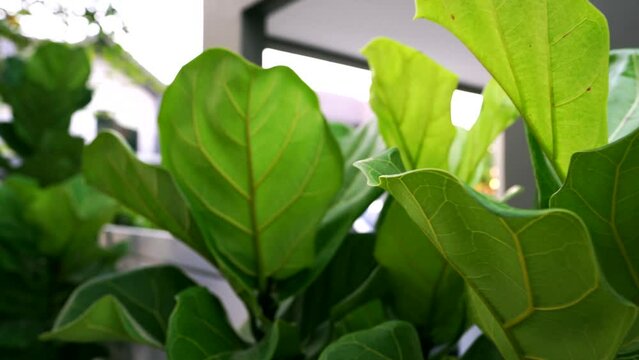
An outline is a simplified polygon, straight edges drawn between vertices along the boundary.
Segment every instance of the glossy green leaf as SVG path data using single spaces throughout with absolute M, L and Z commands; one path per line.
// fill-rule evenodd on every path
M 449 150 L 457 132 L 451 122 L 450 104 L 453 92 L 457 88 L 458 79 L 455 75 L 418 51 L 386 38 L 380 38 L 370 43 L 363 51 L 373 73 L 373 81 L 371 89 L 371 105 L 378 118 L 380 133 L 389 147 L 398 147 L 407 166 L 413 170 L 422 167 L 448 169 Z
M 608 118 L 609 142 L 613 142 L 620 139 L 629 134 L 639 127 L 639 50 L 633 49 L 613 50 L 610 55 L 610 69 L 609 78 L 610 90 L 608 101 Z
M 345 360 L 358 359 L 381 360 L 423 360 L 419 339 L 415 330 L 411 324 L 399 321 L 391 321 L 377 326 L 371 329 L 352 333 L 344 336 L 332 344 L 323 351 L 319 359 L 322 360 Z
M 320 111 L 316 95 L 289 69 L 281 67 L 263 70 L 224 50 L 208 50 L 184 67 L 164 95 L 159 118 L 163 163 L 173 176 L 191 206 L 197 223 L 223 271 L 237 277 L 244 285 L 265 291 L 270 279 L 282 280 L 314 265 L 316 256 L 315 231 L 341 185 L 343 164 L 339 149 Z
M 110 198 L 90 187 L 81 176 L 77 176 L 72 179 L 58 185 L 41 190 L 33 199 L 26 211 L 25 217 L 31 224 L 35 225 L 40 233 L 40 239 L 38 243 L 39 251 L 44 255 L 59 259 L 61 276 L 67 276 L 73 272 L 87 267 L 96 265 L 100 258 L 109 255 L 98 245 L 98 238 L 102 227 L 112 220 L 117 210 L 117 204 Z
M 512 209 L 505 205 L 491 202 L 464 185 L 448 173 L 437 170 L 423 170 L 401 173 L 401 160 L 396 149 L 358 164 L 372 185 L 384 187 L 402 205 L 428 238 L 450 264 L 465 279 L 469 299 L 475 320 L 507 359 L 532 358 L 563 359 L 571 358 L 588 359 L 600 359 L 613 357 L 636 316 L 636 308 L 616 294 L 601 274 L 587 228 L 577 216 L 564 210 L 528 211 Z
M 608 67 L 609 33 L 605 17 L 587 0 L 570 0 L 538 1 L 518 0 L 497 2 L 486 0 L 417 0 L 417 17 L 429 19 L 445 27 L 453 33 L 468 47 L 508 94 L 527 122 L 542 148 L 556 167 L 561 177 L 565 176 L 572 153 L 607 144 L 606 106 L 608 94 Z
M 205 288 L 195 287 L 186 290 L 177 295 L 177 303 L 169 319 L 166 346 L 168 358 L 177 360 L 188 359 L 192 360 L 217 358 L 223 354 L 243 349 L 246 345 L 237 335 L 229 324 L 225 311 L 220 301 Z
M 398 202 L 392 202 L 381 220 L 378 229 L 375 256 L 388 275 L 389 283 L 392 290 L 390 294 L 396 314 L 402 319 L 423 327 L 433 343 L 438 344 L 453 342 L 460 336 L 464 329 L 466 312 L 465 305 L 463 280 L 448 264 L 433 245 L 426 238 Z
M 614 143 L 599 149 L 574 155 L 565 185 L 551 199 L 551 206 L 567 209 L 577 214 L 588 226 L 599 261 L 608 281 L 619 293 L 631 301 L 639 304 L 639 235 L 637 231 L 637 223 L 639 216 L 639 130 Z
M 103 132 L 85 149 L 83 157 L 83 171 L 88 183 L 117 200 L 122 204 L 143 216 L 157 226 L 168 231 L 191 247 L 201 255 L 211 261 L 213 260 L 193 217 L 190 209 L 170 174 L 160 167 L 146 164 L 137 159 L 121 136 L 111 132 Z
M 342 187 L 323 219 L 316 236 L 315 245 L 318 252 L 316 259 L 311 271 L 281 283 L 278 290 L 279 296 L 285 298 L 296 293 L 314 281 L 331 261 L 351 230 L 354 222 L 369 206 L 376 199 L 382 194 L 381 189 L 374 189 L 366 185 L 366 181 L 353 165 L 356 161 L 368 158 L 384 149 L 383 143 L 379 137 L 375 122 L 370 122 L 354 129 L 345 125 L 337 127 L 331 123 L 331 129 L 340 146 L 344 163 L 344 179 Z
M 160 347 L 164 344 L 169 317 L 175 305 L 175 296 L 183 290 L 196 285 L 176 268 L 165 266 L 141 268 L 140 269 L 96 278 L 84 284 L 75 290 L 56 319 L 53 329 L 41 337 L 45 340 L 55 340 L 71 342 L 89 342 L 126 341 Z
M 460 158 L 460 162 L 454 173 L 463 181 L 468 184 L 472 183 L 476 177 L 477 170 L 480 166 L 481 161 L 485 158 L 491 145 L 500 134 L 513 124 L 519 114 L 506 93 L 500 88 L 496 81 L 491 80 L 485 88 L 483 92 L 483 102 L 480 114 L 475 124 L 470 130 L 466 136 Z

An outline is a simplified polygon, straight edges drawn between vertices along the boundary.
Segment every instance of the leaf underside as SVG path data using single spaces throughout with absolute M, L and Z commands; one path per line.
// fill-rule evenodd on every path
M 562 178 L 568 169 L 571 155 L 576 152 L 591 149 L 607 143 L 606 105 L 608 94 L 608 67 L 609 33 L 605 17 L 587 0 L 530 1 L 522 0 L 496 2 L 491 0 L 417 0 L 417 16 L 429 19 L 445 27 L 457 36 L 475 55 L 512 99 Z
M 423 170 L 401 173 L 392 169 L 401 169 L 400 159 L 395 150 L 383 154 L 377 158 L 358 163 L 371 184 L 385 188 L 403 207 L 449 263 L 465 280 L 473 313 L 480 327 L 495 343 L 505 358 L 599 359 L 612 357 L 636 316 L 636 308 L 618 296 L 600 273 L 588 231 L 580 219 L 564 210 L 538 211 L 524 211 L 493 203 L 478 195 L 447 173 L 436 170 Z

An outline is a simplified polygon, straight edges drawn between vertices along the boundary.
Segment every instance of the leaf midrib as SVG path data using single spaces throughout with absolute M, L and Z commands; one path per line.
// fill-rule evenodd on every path
M 256 269 L 258 280 L 258 286 L 261 292 L 266 291 L 267 284 L 264 269 L 264 261 L 261 249 L 261 241 L 259 227 L 257 220 L 257 210 L 255 205 L 256 189 L 256 182 L 254 176 L 253 158 L 251 132 L 250 126 L 251 118 L 252 90 L 256 76 L 255 72 L 251 72 L 247 92 L 247 110 L 244 117 L 245 133 L 247 174 L 248 180 L 248 194 L 247 198 L 252 235 L 251 235 L 256 261 Z
M 531 358 L 530 356 L 526 356 L 521 349 L 518 342 L 514 339 L 510 330 L 517 325 L 525 320 L 530 316 L 537 311 L 556 311 L 574 306 L 582 301 L 589 296 L 601 286 L 600 278 L 596 276 L 593 287 L 587 290 L 577 298 L 567 303 L 546 307 L 536 307 L 531 303 L 524 311 L 514 318 L 502 324 L 501 316 L 498 315 L 492 305 L 475 286 L 454 263 L 452 263 L 447 255 L 440 246 L 438 234 L 435 232 L 430 219 L 426 214 L 420 203 L 416 198 L 403 179 L 403 174 L 395 177 L 403 187 L 406 193 L 410 195 L 409 199 L 415 203 L 425 220 L 433 239 L 431 240 L 438 249 L 443 257 L 458 274 L 464 279 L 466 284 L 473 290 L 476 295 L 482 302 L 503 332 L 513 348 L 515 349 L 518 354 L 527 358 Z M 547 215 L 532 219 L 530 224 L 528 224 L 521 229 L 524 229 L 544 218 Z M 532 291 L 526 294 L 532 298 Z M 525 254 L 520 254 L 525 258 Z

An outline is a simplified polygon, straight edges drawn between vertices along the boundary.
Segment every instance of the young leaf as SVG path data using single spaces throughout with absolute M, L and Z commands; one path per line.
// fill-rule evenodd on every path
M 610 55 L 610 70 L 609 77 L 610 91 L 608 101 L 608 114 L 609 142 L 613 142 L 618 140 L 629 134 L 639 127 L 639 50 L 635 49 L 613 50 Z
M 323 351 L 319 359 L 322 360 L 342 360 L 359 359 L 382 360 L 392 359 L 415 360 L 422 360 L 423 358 L 419 340 L 417 333 L 410 323 L 399 321 L 390 321 L 377 326 L 371 329 L 352 333 L 344 336 L 332 344 Z
M 539 1 L 517 0 L 499 2 L 483 0 L 417 0 L 417 16 L 429 19 L 444 26 L 462 40 L 488 70 L 513 101 L 527 122 L 542 148 L 563 178 L 567 171 L 571 154 L 607 144 L 606 105 L 608 95 L 607 74 L 609 43 L 609 34 L 605 17 L 587 0 L 569 0 Z
M 213 259 L 207 247 L 187 204 L 170 174 L 160 167 L 148 165 L 138 160 L 121 136 L 112 132 L 102 132 L 90 145 L 85 148 L 83 158 L 83 171 L 88 183 L 117 200 L 124 205 L 143 216 L 156 225 L 170 232 L 177 238 L 184 242 L 204 257 L 213 262 Z
M 159 118 L 163 163 L 172 174 L 193 209 L 194 216 L 209 246 L 224 270 L 241 279 L 244 285 L 266 291 L 270 280 L 285 279 L 313 265 L 315 260 L 315 232 L 323 216 L 341 185 L 343 164 L 339 150 L 321 113 L 316 95 L 289 69 L 281 67 L 263 70 L 224 50 L 216 49 L 207 51 L 185 66 L 165 92 Z
M 414 169 L 426 167 L 448 169 L 449 150 L 453 142 L 456 132 L 451 120 L 450 107 L 451 97 L 458 84 L 458 77 L 418 51 L 386 38 L 379 38 L 370 43 L 362 52 L 368 60 L 374 76 L 371 91 L 371 105 L 378 118 L 380 132 L 388 146 L 398 147 L 407 167 Z
M 639 129 L 628 136 L 614 143 L 593 151 L 574 154 L 565 185 L 551 199 L 552 207 L 564 208 L 576 213 L 588 226 L 599 261 L 608 281 L 618 292 L 629 300 L 639 304 L 639 257 L 639 237 L 637 231 L 637 220 L 639 220 L 639 149 Z
M 378 229 L 375 257 L 388 274 L 391 290 L 390 294 L 397 317 L 425 328 L 433 343 L 439 344 L 454 342 L 463 331 L 465 317 L 464 284 L 462 279 L 447 263 L 432 244 L 426 238 L 398 202 L 392 201 L 380 222 Z
M 484 89 L 483 94 L 483 105 L 478 120 L 468 133 L 465 139 L 458 167 L 453 172 L 463 181 L 470 185 L 476 177 L 477 168 L 485 157 L 490 146 L 501 133 L 514 123 L 519 114 L 506 93 L 500 88 L 496 81 L 491 80 Z
M 219 300 L 204 288 L 194 287 L 185 290 L 176 296 L 177 303 L 170 316 L 167 334 L 166 349 L 169 359 L 179 360 L 184 359 L 210 359 L 223 354 L 243 349 L 246 345 L 237 335 L 229 324 L 225 311 Z
M 356 161 L 370 157 L 384 149 L 383 145 L 379 136 L 374 122 L 370 122 L 354 130 L 347 129 L 340 137 L 336 136 L 341 149 L 344 160 L 344 181 L 341 189 L 322 221 L 315 240 L 318 251 L 315 263 L 310 272 L 299 277 L 295 277 L 280 284 L 278 291 L 280 297 L 285 298 L 297 292 L 314 281 L 331 261 L 351 230 L 353 222 L 367 209 L 370 204 L 382 194 L 381 189 L 374 189 L 366 185 L 366 180 L 361 176 L 353 165 Z M 335 126 L 331 126 L 333 132 L 335 135 Z
M 128 272 L 104 276 L 91 280 L 75 290 L 58 316 L 51 331 L 42 335 L 42 340 L 55 340 L 71 342 L 87 342 L 128 341 L 158 347 L 163 347 L 169 317 L 175 305 L 175 295 L 195 284 L 178 269 L 166 266 L 144 268 Z
M 613 356 L 636 317 L 636 307 L 617 296 L 600 272 L 587 229 L 576 215 L 563 210 L 529 211 L 512 209 L 502 204 L 493 203 L 465 186 L 448 173 L 437 170 L 421 170 L 404 173 L 386 171 L 390 163 L 401 168 L 399 154 L 394 150 L 358 164 L 372 185 L 383 187 L 402 205 L 428 238 L 450 264 L 465 280 L 472 309 L 477 322 L 506 358 L 593 359 L 609 358 Z

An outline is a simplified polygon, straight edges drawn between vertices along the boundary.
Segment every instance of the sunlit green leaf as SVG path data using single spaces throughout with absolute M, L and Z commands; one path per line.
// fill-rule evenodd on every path
M 225 273 L 238 277 L 245 286 L 266 290 L 270 280 L 282 280 L 313 266 L 316 256 L 315 231 L 341 185 L 343 164 L 339 149 L 320 111 L 316 95 L 289 69 L 281 67 L 263 70 L 224 50 L 208 50 L 185 66 L 165 93 L 159 117 L 163 163 L 172 174 L 193 210 L 194 217 L 208 244 Z
M 476 174 L 481 162 L 486 156 L 490 146 L 501 133 L 514 123 L 518 116 L 518 112 L 508 97 L 495 81 L 491 80 L 485 88 L 483 92 L 483 103 L 479 117 L 474 125 L 466 135 L 458 166 L 454 172 L 465 183 L 470 184 L 477 178 Z
M 606 108 L 608 93 L 608 67 L 609 33 L 605 17 L 587 0 L 569 0 L 539 1 L 517 0 L 496 2 L 487 0 L 417 0 L 417 17 L 426 18 L 442 25 L 456 35 L 474 54 L 511 98 L 527 122 L 542 148 L 556 167 L 561 177 L 565 177 L 572 153 L 593 148 L 607 143 Z
M 280 285 L 278 290 L 280 297 L 284 298 L 295 293 L 315 280 L 333 258 L 351 229 L 354 222 L 382 192 L 381 189 L 373 189 L 366 185 L 366 181 L 352 164 L 355 162 L 370 157 L 384 149 L 382 142 L 378 135 L 376 125 L 373 121 L 354 129 L 345 125 L 338 126 L 331 123 L 331 129 L 339 144 L 344 160 L 344 181 L 341 189 L 322 221 L 315 240 L 316 247 L 319 251 L 312 269 L 307 273 L 284 282 Z
M 451 121 L 450 105 L 453 91 L 457 88 L 458 77 L 418 51 L 386 38 L 380 38 L 370 43 L 363 51 L 373 72 L 373 83 L 371 89 L 371 105 L 378 118 L 380 133 L 389 147 L 398 147 L 407 167 L 414 169 L 425 167 L 447 169 L 450 148 L 456 133 Z

